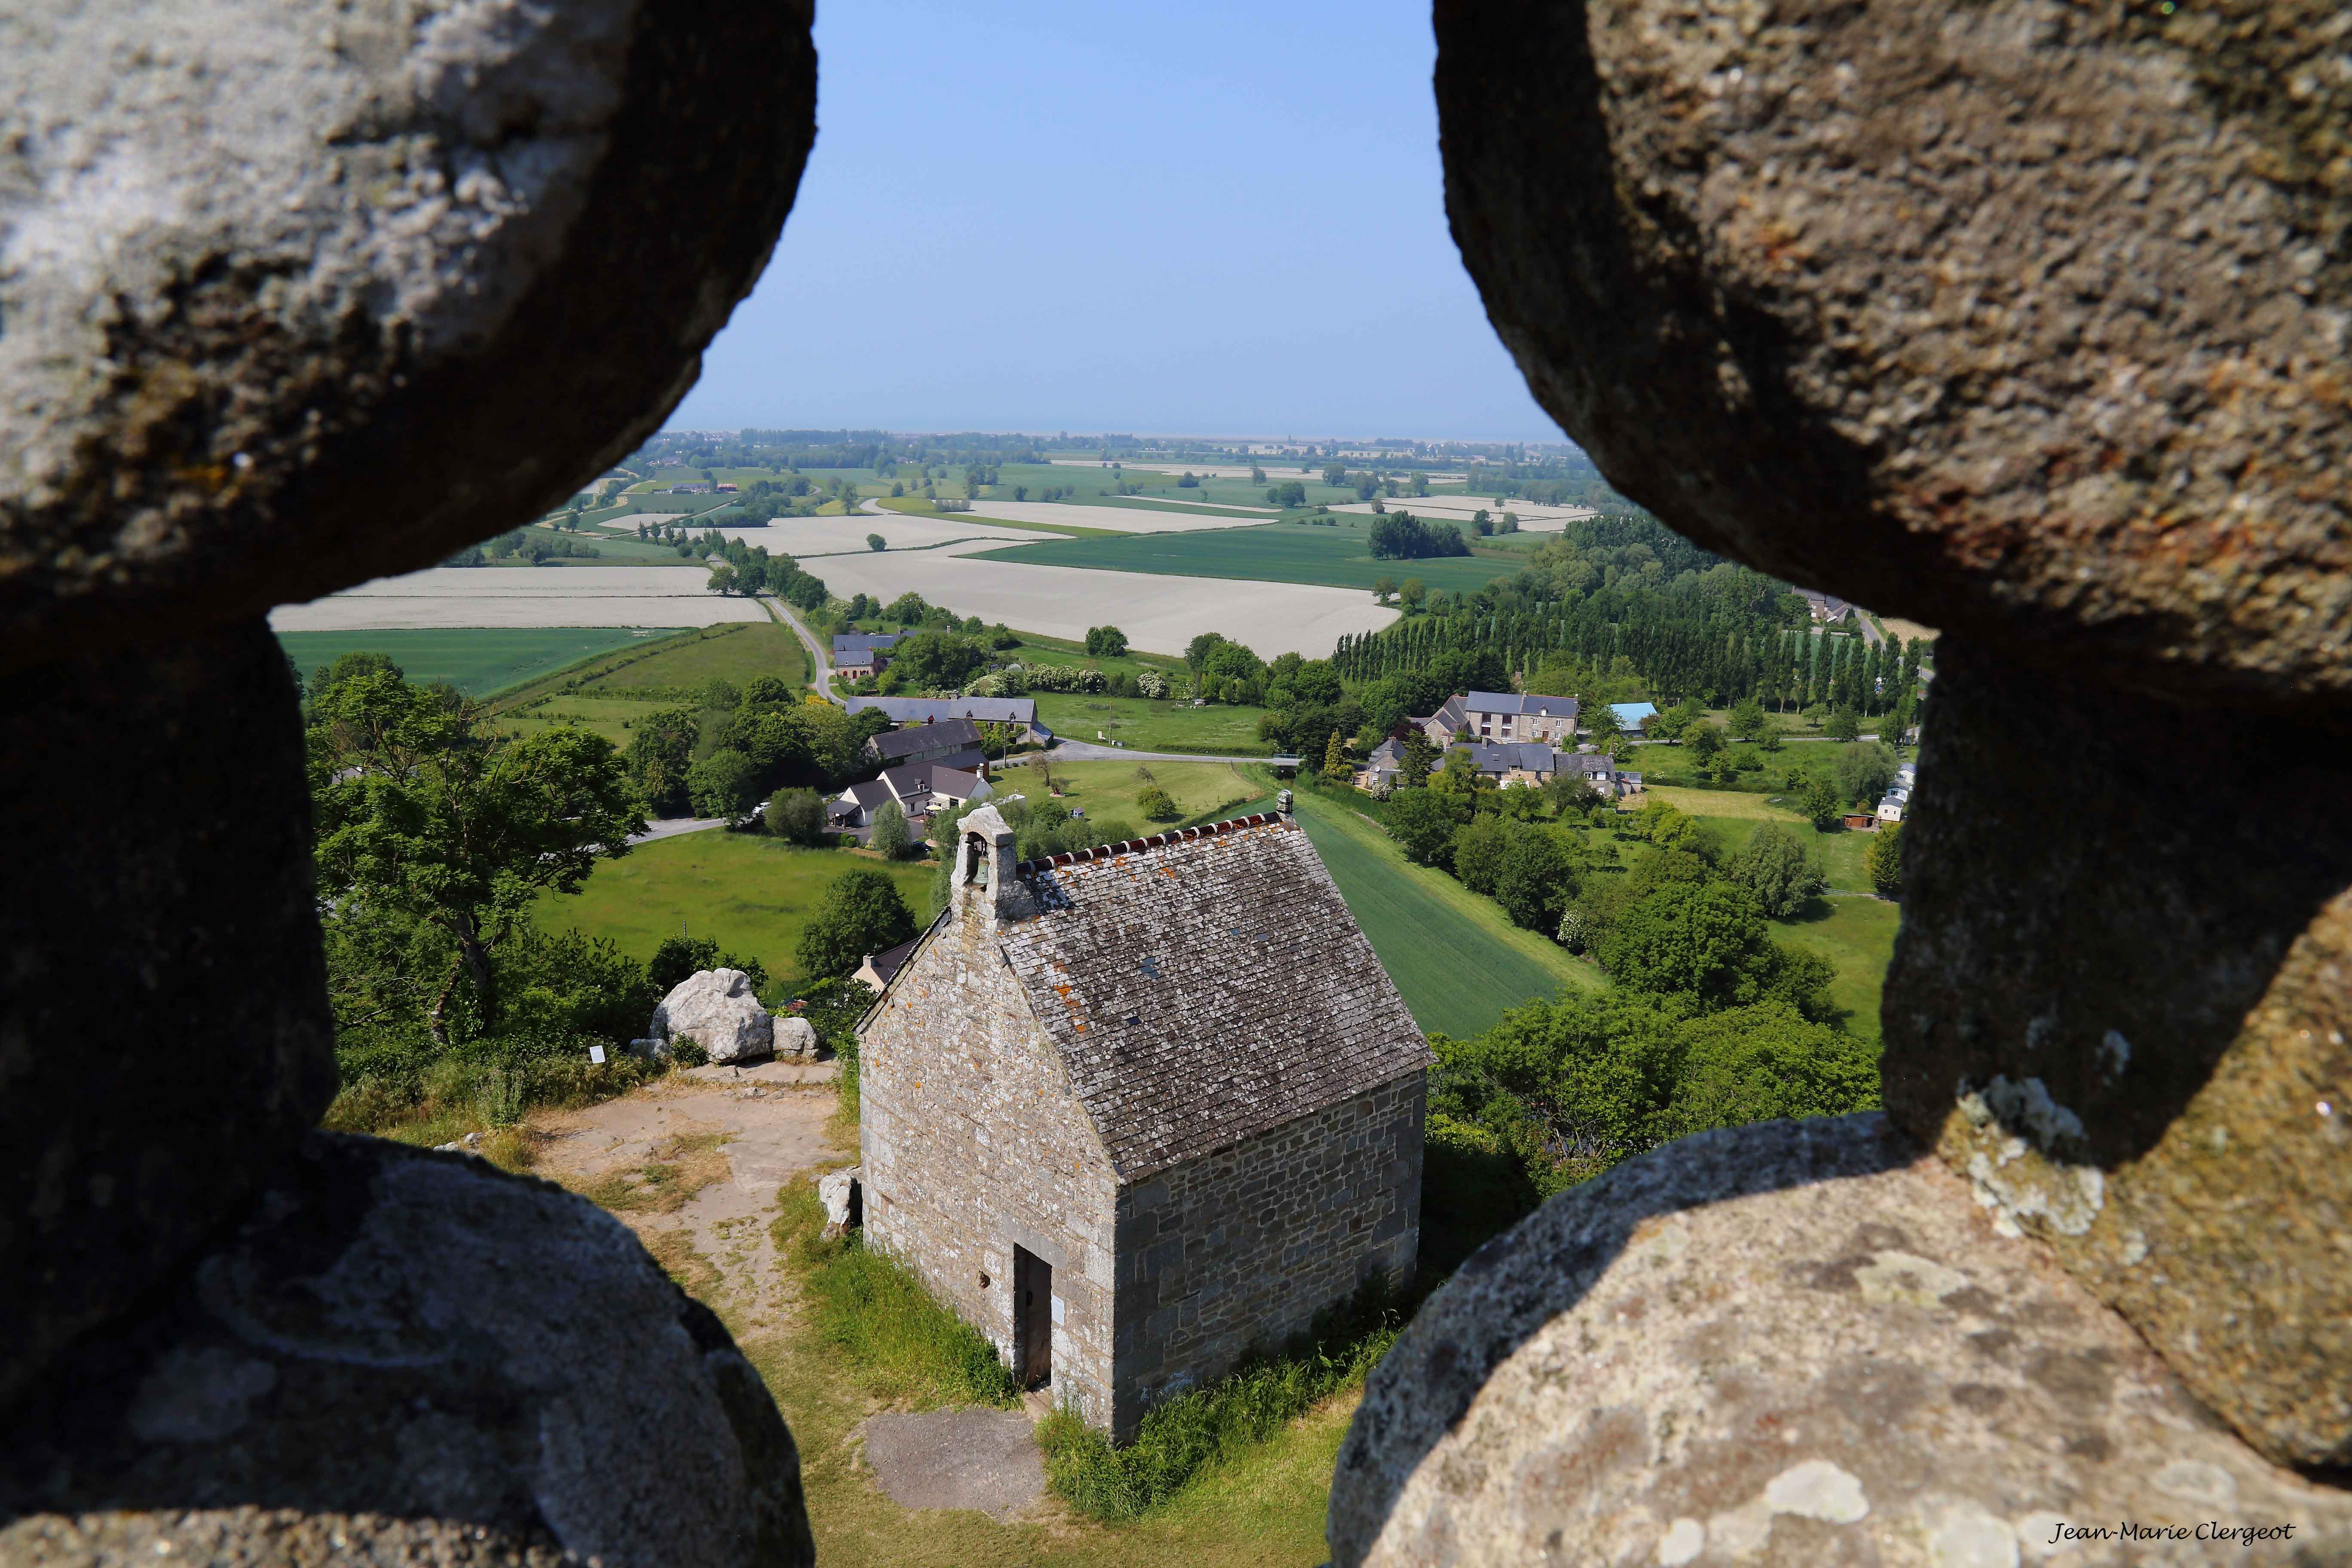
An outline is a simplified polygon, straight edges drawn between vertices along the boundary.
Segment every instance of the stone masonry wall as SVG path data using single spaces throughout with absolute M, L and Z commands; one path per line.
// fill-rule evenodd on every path
M 989 1335 L 1010 1365 L 1013 1359 L 1013 1247 L 1019 1244 L 1052 1266 L 1056 1317 L 1052 1334 L 1053 1394 L 1098 1426 L 1110 1419 L 1112 1237 L 1116 1181 L 1108 1158 L 1070 1092 L 1055 1048 L 1034 1021 L 1021 985 L 996 952 L 994 922 L 976 915 L 945 926 L 919 949 L 861 1042 L 862 1147 L 866 1244 L 905 1261 L 942 1300 Z
M 1271 1348 L 1307 1326 L 1316 1312 L 1346 1298 L 1371 1273 L 1384 1269 L 1400 1287 L 1410 1278 L 1418 1247 L 1426 1074 L 1415 1071 L 1369 1094 L 1335 1105 L 1120 1190 L 1113 1435 L 1131 1435 L 1150 1398 L 1221 1375 L 1254 1347 Z

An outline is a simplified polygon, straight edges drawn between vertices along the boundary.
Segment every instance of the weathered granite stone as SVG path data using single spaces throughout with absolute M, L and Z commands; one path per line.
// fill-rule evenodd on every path
M 678 1037 L 690 1038 L 704 1047 L 711 1063 L 721 1064 L 765 1058 L 773 1053 L 772 1018 L 759 1002 L 746 973 L 731 969 L 698 972 L 672 989 L 654 1011 L 649 1034 L 664 1047 Z
M 197 1563 L 207 1568 L 587 1568 L 586 1560 L 567 1552 L 543 1533 L 519 1536 L 463 1521 L 243 1508 L 153 1514 L 34 1515 L 0 1526 L 0 1568 L 122 1568 L 128 1564 Z
M 142 655 L 104 654 L 20 670 L 0 685 L 0 818 L 10 833 L 0 918 L 0 1402 L 65 1341 L 133 1300 L 237 1207 L 323 1110 L 336 1085 L 311 873 L 301 736 L 283 654 L 257 618 Z
M 1885 994 L 1885 1095 L 1889 1115 L 1965 1172 L 1999 1221 L 2042 1237 L 2085 1283 L 2135 1322 L 2199 1394 L 2273 1459 L 2309 1467 L 2352 1464 L 2352 1256 L 2342 1244 L 2352 1189 L 2352 828 L 2344 757 L 2307 734 L 2245 714 L 2188 714 L 2161 701 L 2092 690 L 1947 637 L 1905 836 L 1906 910 Z M 2221 778 L 2189 785 L 2183 755 L 2228 758 Z
M 772 1037 L 775 1053 L 799 1058 L 814 1058 L 819 1050 L 820 1042 L 814 1027 L 806 1018 L 799 1016 L 775 1017 L 772 1022 Z
M 546 1563 L 559 1550 L 615 1568 L 808 1563 L 813 1556 L 792 1439 L 760 1381 L 713 1314 L 678 1291 L 619 1222 L 551 1184 L 506 1174 L 478 1161 L 359 1138 L 316 1133 L 277 1172 L 238 1226 L 222 1236 L 131 1316 L 75 1343 L 8 1411 L 11 1439 L 0 1463 L 0 1562 L 108 1563 L 112 1541 L 224 1538 L 209 1561 L 325 1562 L 320 1538 L 347 1518 L 372 1514 L 358 1559 Z M 469 1558 L 457 1543 L 482 1531 Z
M 248 615 L 430 561 L 545 509 L 656 427 L 698 373 L 698 354 L 760 271 L 791 204 L 813 132 L 814 68 L 806 2 L 595 0 L 543 7 L 467 1 L 423 8 L 391 0 L 208 0 L 163 8 L 127 0 L 0 9 L 0 668 Z
M 2212 1419 L 2126 1323 L 2095 1301 L 2033 1242 L 1998 1235 L 1964 1183 L 1873 1115 L 1734 1129 L 1681 1140 L 1560 1196 L 1477 1254 L 1424 1308 L 1371 1377 L 1338 1461 L 1328 1529 L 1336 1564 L 1872 1565 L 1875 1568 L 2081 1568 L 2157 1563 L 2317 1564 L 2352 1557 L 2352 1496 L 2269 1464 Z M 2185 1538 L 2131 1542 L 2112 1535 L 2126 1521 Z M 2195 1535 L 2216 1525 L 2270 1535 L 2219 1543 Z M 2106 1531 L 2110 1538 L 2053 1542 L 2063 1525 Z
M 1681 531 L 1764 569 L 2011 649 L 2030 661 L 2137 687 L 2317 710 L 2352 695 L 2352 401 L 2343 370 L 2352 348 L 2352 94 L 2337 0 L 2233 0 L 2177 8 L 2028 0 L 1757 5 L 1655 0 L 1439 0 L 1437 91 L 1452 228 L 1493 321 L 1538 398 L 1619 488 Z
M 852 1166 L 822 1175 L 817 1184 L 818 1196 L 825 1215 L 824 1235 L 830 1238 L 860 1223 L 860 1166 Z

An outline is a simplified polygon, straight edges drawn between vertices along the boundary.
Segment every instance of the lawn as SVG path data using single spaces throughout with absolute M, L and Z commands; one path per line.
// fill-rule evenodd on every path
M 1264 795 L 1263 784 L 1244 775 L 1234 764 L 1211 762 L 1138 763 L 1120 761 L 1049 763 L 1052 784 L 1064 792 L 1059 804 L 1084 811 L 1090 821 L 1128 823 L 1138 834 L 1150 834 L 1172 824 L 1148 821 L 1136 800 L 1141 791 L 1155 784 L 1169 794 L 1181 815 L 1171 821 L 1186 821 L 1213 812 L 1221 816 Z M 1000 794 L 1019 793 L 1036 802 L 1050 798 L 1036 753 L 1029 759 L 997 767 L 994 784 Z
M 698 722 L 705 725 L 715 717 L 722 725 L 728 715 L 716 710 L 703 710 L 698 702 L 649 702 L 642 699 L 583 697 L 572 692 L 561 692 L 498 710 L 492 721 L 497 731 L 524 738 L 561 725 L 576 725 L 594 731 L 625 751 L 635 724 L 670 706 L 696 708 Z
M 414 682 L 446 679 L 472 697 L 487 697 L 590 657 L 671 636 L 666 631 L 626 628 L 478 628 L 282 632 L 278 638 L 304 677 L 349 651 L 380 652 L 391 658 Z
M 1513 927 L 1494 902 L 1477 896 L 1441 871 L 1411 864 L 1386 833 L 1338 803 L 1302 789 L 1296 794 L 1298 818 L 1421 1028 L 1459 1037 L 1476 1034 L 1495 1023 L 1506 1008 L 1573 986 L 1598 988 L 1604 981 L 1597 969 L 1581 963 L 1544 937 Z
M 698 689 L 715 676 L 740 686 L 756 675 L 775 674 L 802 688 L 811 678 L 806 652 L 786 625 L 771 621 L 726 624 L 683 634 L 658 646 L 628 654 L 598 658 L 535 681 L 530 690 L 509 693 L 514 698 L 536 697 L 549 691 L 584 689 L 617 692 Z
M 1117 740 L 1131 749 L 1227 755 L 1268 755 L 1272 745 L 1257 737 L 1257 726 L 1263 709 L 1209 703 L 1196 709 L 1181 701 L 1092 695 L 1036 693 L 1039 719 L 1060 738 L 1098 743 Z
M 978 553 L 975 559 L 1176 575 L 1297 583 L 1370 590 L 1379 578 L 1417 578 L 1433 590 L 1470 591 L 1517 570 L 1512 563 L 1490 558 L 1457 557 L 1401 562 L 1372 559 L 1364 529 L 1275 525 L 1020 544 Z
M 668 936 L 681 933 L 715 938 L 723 951 L 758 959 L 778 979 L 801 979 L 793 951 L 798 936 L 831 883 L 852 867 L 883 868 L 898 885 L 919 921 L 926 914 L 931 869 L 926 861 L 888 864 L 861 851 L 798 848 L 764 836 L 711 829 L 645 844 L 620 859 L 600 862 L 578 895 L 543 894 L 532 908 L 532 919 L 547 931 L 572 929 L 613 941 L 625 954 L 643 961 Z

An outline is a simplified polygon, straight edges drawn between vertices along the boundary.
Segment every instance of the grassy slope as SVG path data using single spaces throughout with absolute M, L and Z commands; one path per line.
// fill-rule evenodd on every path
M 485 697 L 608 650 L 638 645 L 668 634 L 628 628 L 483 628 L 281 632 L 278 639 L 306 677 L 315 668 L 352 651 L 381 652 L 392 658 L 413 681 L 447 679 L 471 696 Z
M 888 864 L 866 854 L 845 850 L 795 848 L 767 837 L 713 829 L 643 845 L 620 860 L 601 862 L 577 895 L 543 894 L 532 910 L 533 919 L 546 930 L 572 929 L 613 940 L 626 954 L 643 961 L 683 923 L 688 935 L 714 937 L 724 950 L 758 958 L 774 977 L 798 978 L 793 944 L 831 882 L 854 866 L 887 869 L 919 919 L 928 902 L 928 862 Z
M 1370 555 L 1367 532 L 1360 529 L 1278 525 L 1018 545 L 982 552 L 973 558 L 1164 574 L 1301 583 L 1369 590 L 1379 577 L 1418 578 L 1433 589 L 1470 590 L 1517 571 L 1509 562 L 1470 556 L 1404 562 L 1375 560 Z
M 740 629 L 724 637 L 700 639 L 613 671 L 610 677 L 583 683 L 615 690 L 670 687 L 698 687 L 715 676 L 739 685 L 758 674 L 778 675 L 798 686 L 806 686 L 810 677 L 807 653 L 787 626 L 772 621 L 740 624 Z
M 1136 799 L 1153 782 L 1171 795 L 1184 820 L 1254 799 L 1262 793 L 1262 786 L 1231 763 L 1107 761 L 1051 763 L 1053 783 L 1064 791 L 1062 805 L 1084 810 L 1090 821 L 1123 821 L 1144 835 L 1166 826 L 1145 819 Z M 1047 790 L 1035 766 L 1026 763 L 1001 768 L 994 782 L 1000 793 L 1020 793 L 1034 800 L 1048 799 Z M 1139 766 L 1150 772 L 1150 782 L 1139 776 Z
M 1037 693 L 1039 719 L 1059 737 L 1097 744 L 1097 734 L 1142 751 L 1186 752 L 1231 755 L 1268 755 L 1272 746 L 1258 737 L 1257 725 L 1263 710 L 1212 704 L 1198 708 L 1172 701 L 1084 695 Z
M 1512 926 L 1492 901 L 1478 897 L 1442 872 L 1411 864 L 1385 833 L 1340 806 L 1301 790 L 1297 800 L 1301 821 L 1379 957 L 1423 1028 L 1459 1036 L 1477 1033 L 1494 1023 L 1505 1008 L 1568 986 L 1599 987 L 1601 976 L 1547 940 Z

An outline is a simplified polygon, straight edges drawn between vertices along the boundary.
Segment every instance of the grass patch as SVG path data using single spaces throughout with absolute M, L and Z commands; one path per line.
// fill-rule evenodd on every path
M 1599 988 L 1602 976 L 1542 936 L 1512 926 L 1496 903 L 1473 893 L 1440 870 L 1413 865 L 1379 827 L 1311 790 L 1300 787 L 1295 794 L 1298 818 L 1421 1028 L 1460 1037 L 1479 1033 L 1496 1022 L 1506 1008 L 1573 986 Z
M 1205 1470 L 1246 1453 L 1338 1392 L 1357 1385 L 1393 1343 L 1402 1323 L 1377 1276 L 1345 1306 L 1318 1318 L 1305 1342 L 1250 1363 L 1203 1388 L 1159 1402 L 1147 1412 L 1132 1444 L 1118 1449 L 1066 1407 L 1053 1414 L 1037 1429 L 1051 1486 L 1076 1508 L 1095 1518 L 1113 1521 L 1134 1520 L 1172 1498 Z
M 1517 572 L 1514 563 L 1492 558 L 1456 557 L 1402 562 L 1372 559 L 1366 529 L 1265 526 L 1143 534 L 1014 545 L 978 553 L 973 559 L 1190 576 L 1310 584 L 1368 590 L 1381 577 L 1418 578 L 1433 590 L 1470 591 Z
M 712 1260 L 693 1247 L 690 1232 L 681 1226 L 637 1232 L 639 1240 L 647 1252 L 681 1289 L 698 1300 L 709 1302 L 724 1281 Z
M 652 1146 L 648 1163 L 607 1173 L 578 1188 L 582 1194 L 601 1206 L 616 1213 L 671 1214 L 705 1188 L 727 1177 L 730 1166 L 720 1149 L 730 1134 L 712 1132 L 673 1135 Z
M 1039 720 L 1061 738 L 1102 744 L 1116 740 L 1136 750 L 1250 756 L 1271 754 L 1272 747 L 1256 733 L 1263 709 L 1211 704 L 1193 709 L 1186 702 L 1077 694 L 1035 693 Z
M 914 1274 L 895 1260 L 866 1250 L 859 1231 L 831 1239 L 823 1236 L 824 1215 L 812 1178 L 802 1178 L 784 1187 L 771 1233 L 780 1253 L 798 1278 L 809 1328 L 819 1343 L 844 1357 L 869 1394 L 913 1408 L 979 1404 L 1008 1408 L 1018 1400 L 1017 1384 L 983 1335 L 933 1299 Z
M 1177 762 L 1141 763 L 1117 761 L 1049 763 L 1053 783 L 1065 793 L 1058 804 L 1084 810 L 1090 820 L 1124 821 L 1145 834 L 1258 796 L 1262 787 L 1230 763 Z M 1034 802 L 1049 798 L 1038 767 L 1032 761 L 1000 768 L 995 784 L 1000 793 L 1022 793 Z M 1166 824 L 1145 819 L 1138 797 L 1155 784 L 1170 795 L 1180 815 Z
M 278 640 L 304 677 L 349 652 L 381 652 L 400 666 L 413 683 L 446 679 L 471 697 L 488 697 L 582 660 L 669 637 L 671 633 L 628 628 L 515 628 L 480 627 L 339 632 L 278 632 Z
M 724 951 L 756 958 L 779 982 L 796 983 L 803 978 L 794 952 L 798 937 L 833 880 L 853 867 L 878 868 L 889 875 L 919 917 L 927 906 L 931 869 L 928 861 L 889 863 L 860 851 L 802 848 L 765 836 L 711 829 L 640 845 L 620 859 L 600 860 L 579 894 L 544 893 L 532 908 L 532 919 L 548 931 L 577 930 L 586 935 L 609 939 L 625 954 L 645 963 L 666 937 L 680 933 L 715 938 Z
M 740 685 L 757 675 L 778 675 L 802 688 L 811 678 L 806 653 L 790 627 L 773 620 L 731 624 L 724 636 L 701 637 L 600 675 L 592 672 L 580 684 L 609 691 L 698 689 L 714 677 Z
M 1882 1041 L 1880 1006 L 1893 944 L 1900 921 L 1900 905 L 1873 897 L 1845 896 L 1812 900 L 1788 921 L 1772 921 L 1776 939 L 1813 951 L 1831 963 L 1836 972 L 1830 989 L 1832 1001 L 1846 1016 L 1847 1032 L 1874 1043 Z
M 495 717 L 496 729 L 524 737 L 561 726 L 576 726 L 591 730 L 625 751 L 635 724 L 668 706 L 700 707 L 697 702 L 665 703 L 632 699 L 585 697 L 573 693 L 561 693 L 503 709 Z

